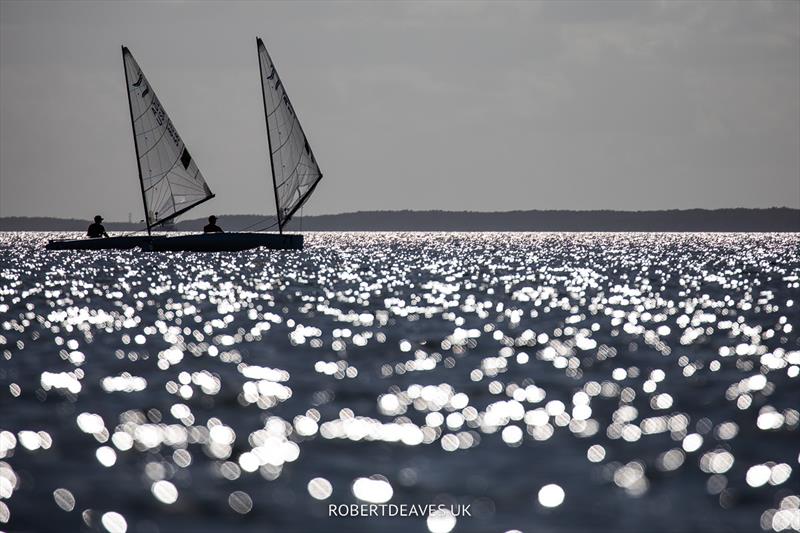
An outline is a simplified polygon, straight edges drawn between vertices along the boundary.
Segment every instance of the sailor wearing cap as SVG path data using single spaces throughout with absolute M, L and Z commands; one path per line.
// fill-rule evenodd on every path
M 103 217 L 97 214 L 94 218 L 94 222 L 89 227 L 87 231 L 87 236 L 91 238 L 109 237 L 104 227 L 101 222 L 103 221 Z
M 213 215 L 208 217 L 209 224 L 204 227 L 204 233 L 223 233 L 223 231 L 216 223 L 217 217 Z

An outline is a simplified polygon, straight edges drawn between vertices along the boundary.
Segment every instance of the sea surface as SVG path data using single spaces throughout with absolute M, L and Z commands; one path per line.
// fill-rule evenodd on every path
M 48 252 L 42 248 L 52 233 L 0 233 L 0 529 L 9 531 L 210 532 L 451 532 L 743 532 L 800 530 L 800 234 L 308 233 L 305 251 L 250 251 L 238 253 Z M 329 517 L 329 507 L 364 503 L 388 515 L 393 505 L 444 506 L 434 516 Z

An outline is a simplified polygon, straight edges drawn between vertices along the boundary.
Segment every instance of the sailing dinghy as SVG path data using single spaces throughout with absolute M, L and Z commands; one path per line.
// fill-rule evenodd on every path
M 177 236 L 152 235 L 152 228 L 174 220 L 178 216 L 214 197 L 203 176 L 154 91 L 129 49 L 123 46 L 122 53 L 136 156 L 148 236 L 121 236 L 106 238 L 70 240 L 51 240 L 45 248 L 52 250 L 88 250 L 140 248 L 147 251 L 239 251 L 261 246 L 274 249 L 301 249 L 303 244 L 302 235 L 283 234 L 281 225 L 279 234 L 245 233 L 200 234 Z
M 283 235 L 283 229 L 293 216 L 308 200 L 322 177 L 322 173 L 319 167 L 297 116 L 271 58 L 261 38 L 257 36 L 256 40 L 262 87 L 262 93 L 267 131 L 267 141 L 270 152 L 270 164 L 274 189 L 279 233 Z

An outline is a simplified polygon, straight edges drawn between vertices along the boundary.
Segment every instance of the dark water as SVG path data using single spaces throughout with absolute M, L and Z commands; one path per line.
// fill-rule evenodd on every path
M 800 413 L 800 237 L 796 234 L 310 234 L 303 252 L 256 251 L 231 254 L 47 252 L 41 248 L 48 234 L 0 234 L 0 527 L 15 531 L 201 532 L 206 531 L 630 531 L 729 531 L 800 530 Z M 365 503 L 470 505 L 471 516 L 329 518 L 328 504 Z

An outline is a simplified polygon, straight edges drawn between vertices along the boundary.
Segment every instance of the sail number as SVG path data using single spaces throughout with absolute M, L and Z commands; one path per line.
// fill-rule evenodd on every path
M 161 106 L 159 101 L 155 98 L 154 98 L 151 105 L 151 110 L 158 125 L 162 126 L 165 122 L 167 131 L 176 145 L 181 145 L 181 140 L 171 121 Z

